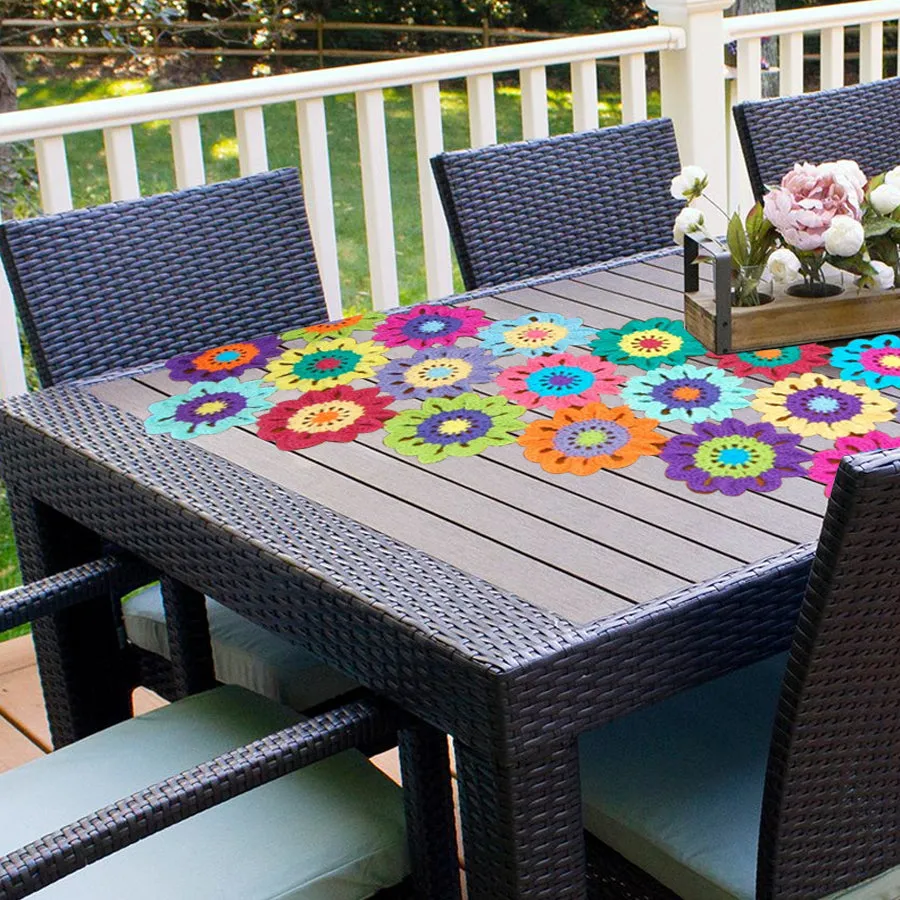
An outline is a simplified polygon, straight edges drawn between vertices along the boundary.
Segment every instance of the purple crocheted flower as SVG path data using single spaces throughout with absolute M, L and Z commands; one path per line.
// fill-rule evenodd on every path
M 490 382 L 499 371 L 491 356 L 479 347 L 468 348 L 452 347 L 432 347 L 420 350 L 410 357 L 393 360 L 379 371 L 377 378 L 380 388 L 398 399 L 415 399 L 424 400 L 430 397 L 453 397 L 471 390 L 471 385 Z
M 689 489 L 702 493 L 720 492 L 730 496 L 737 496 L 748 490 L 763 492 L 775 491 L 786 477 L 805 476 L 805 472 L 801 465 L 811 459 L 811 455 L 799 447 L 802 437 L 779 433 L 773 426 L 766 423 L 746 424 L 735 418 L 729 418 L 720 423 L 696 423 L 692 433 L 673 436 L 663 450 L 660 458 L 668 464 L 666 476 L 674 480 L 685 481 Z
M 274 334 L 249 341 L 236 342 L 220 346 L 198 353 L 184 354 L 171 359 L 166 364 L 172 380 L 195 383 L 200 382 L 218 382 L 231 377 L 237 377 L 249 369 L 264 368 L 268 361 L 280 353 L 280 338 Z

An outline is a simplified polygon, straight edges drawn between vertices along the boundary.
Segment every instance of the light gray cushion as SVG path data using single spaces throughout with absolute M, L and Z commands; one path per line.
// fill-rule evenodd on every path
M 614 722 L 582 737 L 580 758 L 585 824 L 588 831 L 687 900 L 756 900 L 756 864 L 764 782 L 772 729 L 787 656 L 783 653 Z M 896 900 L 900 895 L 900 866 L 846 891 L 835 893 L 826 900 Z
M 115 897 L 144 900 L 358 900 L 402 880 L 408 868 L 401 790 L 357 752 L 351 750 L 261 787 L 152 836 L 46 888 L 38 895 L 49 900 L 96 900 Z M 226 686 L 186 699 L 108 729 L 0 776 L 0 853 L 6 853 L 141 788 L 294 722 L 298 714 L 242 688 Z
M 354 681 L 309 653 L 248 620 L 212 599 L 207 597 L 207 608 L 215 669 L 218 680 L 227 684 L 236 684 L 302 711 L 336 697 L 358 686 Z M 123 605 L 124 624 L 129 640 L 143 649 L 170 658 L 162 598 L 158 583 L 132 594 Z
M 654 706 L 625 717 L 583 737 L 580 748 L 585 826 L 587 830 L 679 895 L 694 900 L 755 900 L 756 860 L 764 780 L 772 729 L 786 656 L 780 655 L 680 694 Z

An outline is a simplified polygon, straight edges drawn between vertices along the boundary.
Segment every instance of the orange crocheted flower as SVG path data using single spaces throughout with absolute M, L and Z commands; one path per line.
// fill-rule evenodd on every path
M 578 475 L 590 475 L 604 468 L 620 468 L 630 465 L 643 456 L 658 455 L 667 441 L 665 436 L 654 430 L 659 422 L 649 418 L 638 418 L 625 406 L 611 408 L 599 402 L 579 407 L 574 406 L 557 411 L 551 420 L 542 419 L 530 423 L 517 441 L 524 447 L 524 456 L 551 474 L 571 473 Z

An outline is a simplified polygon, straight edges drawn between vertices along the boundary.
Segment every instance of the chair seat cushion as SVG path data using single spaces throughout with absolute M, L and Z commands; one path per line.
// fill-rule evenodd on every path
M 298 710 L 304 710 L 339 696 L 359 686 L 356 682 L 309 653 L 246 619 L 211 598 L 207 598 L 207 609 L 216 675 L 220 682 L 240 685 Z M 124 624 L 129 640 L 143 649 L 169 658 L 168 640 L 162 599 L 158 583 L 142 589 L 129 597 L 123 605 Z
M 585 826 L 591 833 L 679 895 L 694 900 L 754 900 L 759 825 L 768 752 L 786 656 L 781 655 L 740 670 L 618 720 L 581 738 L 580 752 Z
M 360 900 L 402 880 L 408 869 L 402 791 L 356 751 L 348 751 L 268 784 L 149 837 L 46 888 L 40 897 L 80 900 L 125 896 L 130 900 L 226 900 Z M 6 853 L 141 788 L 297 721 L 297 713 L 241 688 L 226 685 L 119 724 L 0 776 L 0 853 Z
M 757 851 L 764 785 L 772 730 L 787 657 L 784 653 L 682 693 L 583 736 L 579 746 L 585 827 L 589 832 L 686 900 L 755 900 Z M 824 900 L 896 900 L 900 895 L 900 871 L 899 867 Z

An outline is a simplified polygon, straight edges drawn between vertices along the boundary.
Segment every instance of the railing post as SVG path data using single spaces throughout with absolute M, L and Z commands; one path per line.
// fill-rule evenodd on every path
M 648 7 L 659 12 L 659 24 L 684 28 L 686 45 L 684 49 L 660 52 L 660 72 L 663 115 L 671 118 L 674 122 L 682 163 L 702 166 L 709 175 L 708 194 L 724 209 L 728 204 L 727 152 L 725 119 L 726 113 L 723 13 L 735 0 L 647 0 Z M 704 211 L 714 231 L 724 232 L 725 222 L 721 215 L 708 206 Z

